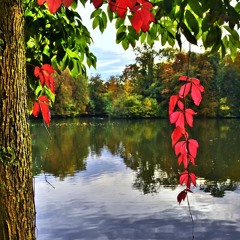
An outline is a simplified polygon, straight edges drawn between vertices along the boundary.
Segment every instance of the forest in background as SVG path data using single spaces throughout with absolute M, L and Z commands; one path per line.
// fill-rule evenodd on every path
M 240 51 L 234 61 L 227 56 L 222 60 L 218 54 L 211 55 L 208 53 L 192 53 L 190 54 L 171 48 L 156 51 L 149 47 L 135 48 L 135 63 L 126 66 L 121 76 L 111 76 L 108 81 L 101 80 L 101 75 L 92 76 L 88 79 L 81 76 L 74 78 L 66 71 L 56 77 L 55 83 L 56 93 L 56 97 L 55 102 L 51 111 L 53 116 L 62 117 L 93 116 L 125 118 L 136 118 L 167 117 L 168 111 L 168 104 L 170 96 L 176 94 L 179 86 L 178 81 L 179 76 L 186 75 L 187 69 L 189 69 L 189 76 L 198 78 L 205 89 L 203 96 L 203 100 L 197 111 L 199 117 L 240 117 Z

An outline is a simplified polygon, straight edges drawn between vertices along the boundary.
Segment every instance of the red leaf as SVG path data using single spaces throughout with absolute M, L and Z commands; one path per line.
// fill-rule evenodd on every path
M 132 8 L 131 9 L 132 12 L 134 12 L 132 17 L 130 21 L 133 27 L 137 33 L 141 30 L 140 29 L 144 32 L 147 32 L 150 26 L 150 23 L 154 21 L 156 19 L 150 10 L 152 9 L 152 5 L 150 2 L 143 0 L 138 0 L 137 2 L 141 4 L 136 6 L 135 6 Z
M 62 4 L 62 0 L 38 0 L 38 5 L 42 5 L 45 1 L 47 5 L 50 12 L 51 13 L 55 13 L 61 5 Z
M 194 173 L 190 173 L 187 171 L 185 171 L 181 173 L 179 182 L 180 182 L 181 185 L 185 183 L 186 186 L 188 186 L 186 187 L 190 189 L 190 186 L 192 182 L 195 187 L 196 185 L 196 175 Z
M 198 85 L 192 84 L 191 92 L 191 96 L 193 100 L 195 105 L 198 106 L 199 106 L 202 99 L 201 92 L 204 92 L 204 89 L 202 85 Z
M 182 86 L 179 93 L 181 98 L 181 96 L 183 96 L 185 97 L 189 92 L 191 85 L 191 96 L 193 100 L 195 105 L 198 107 L 202 99 L 201 93 L 204 92 L 204 87 L 200 84 L 200 80 L 195 78 L 190 78 L 187 76 L 180 76 L 179 79 L 181 81 L 186 81 L 188 82 L 185 91 L 184 90 L 184 86 Z
M 191 83 L 186 83 L 182 86 L 181 87 L 179 93 L 179 97 L 183 98 L 187 96 L 187 95 L 190 91 L 191 85 Z
M 50 64 L 44 64 L 41 68 L 37 66 L 35 67 L 34 71 L 34 75 L 37 77 L 39 77 L 42 87 L 46 84 L 50 90 L 54 93 L 55 91 L 54 81 L 52 77 L 51 76 L 55 71 Z
M 136 3 L 136 1 L 126 0 L 108 0 L 109 4 L 109 8 L 113 13 L 115 10 L 120 18 L 124 18 L 129 7 L 131 9 Z
M 184 128 L 182 130 L 182 128 L 178 126 L 178 127 L 175 128 L 171 136 L 172 140 L 172 146 L 174 146 L 179 139 L 185 134 L 187 134 Z
M 42 65 L 41 69 L 48 73 L 49 74 L 55 73 L 55 71 L 51 65 L 49 64 L 45 64 L 43 65 Z
M 188 168 L 187 167 L 189 163 L 189 158 L 186 141 L 181 141 L 177 143 L 176 142 L 175 149 L 175 153 L 177 156 L 180 155 L 178 158 L 178 162 L 179 166 L 183 161 L 184 168 Z
M 179 154 L 183 154 L 187 153 L 186 145 L 186 141 L 184 140 L 185 141 L 181 141 L 177 143 L 176 142 L 175 149 L 175 153 L 177 157 Z
M 170 117 L 170 123 L 175 123 L 176 127 L 179 126 L 182 128 L 184 128 L 184 116 L 182 111 L 176 111 L 172 113 Z
M 66 7 L 72 6 L 70 5 L 75 1 L 73 0 L 62 0 L 63 5 Z
M 35 117 L 38 117 L 38 115 L 40 111 L 40 107 L 38 102 L 36 101 L 34 104 L 33 108 L 32 113 Z
M 186 76 L 180 76 L 178 80 L 183 81 L 185 81 L 190 77 Z
M 179 154 L 178 161 L 179 166 L 182 162 L 183 164 L 185 169 L 186 169 L 190 161 L 194 166 L 195 164 L 195 160 L 197 152 L 198 144 L 198 143 L 196 140 L 192 139 L 186 141 L 186 140 L 176 143 L 175 148 L 175 153 L 177 157 Z
M 63 4 L 67 7 L 68 7 L 72 4 L 74 0 L 38 0 L 38 5 L 42 5 L 45 1 L 47 5 L 50 12 L 50 13 L 54 13 L 58 10 L 61 5 L 62 4 Z
M 92 2 L 95 8 L 96 8 L 100 7 L 103 3 L 103 0 L 92 0 Z
M 194 173 L 190 173 L 190 177 L 191 181 L 196 188 L 196 175 Z M 189 186 L 189 188 L 190 188 L 190 187 Z
M 42 113 L 43 119 L 48 127 L 49 125 L 50 127 L 50 116 L 51 118 L 49 108 L 50 100 L 45 96 L 39 96 L 38 100 L 40 107 Z
M 134 28 L 137 33 L 139 32 L 142 26 L 143 22 L 141 17 L 141 13 L 140 11 L 136 11 L 133 15 L 130 21 L 131 21 L 131 24 L 133 28 Z
M 191 109 L 186 109 L 185 112 L 185 117 L 187 122 L 190 127 L 194 126 L 193 125 L 193 115 L 194 115 L 198 114 Z
M 189 188 L 190 188 L 189 175 L 188 171 L 185 171 L 181 173 L 179 181 L 181 185 L 185 183 L 185 185 Z
M 188 141 L 188 148 L 189 152 L 193 158 L 196 158 L 197 152 L 197 148 L 198 150 L 199 145 L 197 141 L 198 140 L 190 139 Z
M 177 102 L 178 102 L 179 96 L 177 95 L 173 95 L 170 97 L 169 106 L 169 117 L 173 112 L 175 107 Z
M 191 190 L 187 188 L 187 189 L 184 190 L 179 193 L 177 197 L 177 201 L 179 202 L 179 206 L 181 202 L 184 201 L 187 195 L 187 192 L 191 192 L 192 194 L 192 191 Z
M 180 192 L 177 197 L 177 201 L 179 202 L 179 206 L 181 202 L 184 201 L 187 195 L 187 192 L 184 190 Z

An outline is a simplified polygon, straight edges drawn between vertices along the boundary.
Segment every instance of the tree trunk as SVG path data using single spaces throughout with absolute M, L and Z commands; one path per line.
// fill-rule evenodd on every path
M 24 16 L 21 0 L 0 0 L 0 38 L 4 42 L 0 44 L 0 121 L 1 125 L 0 130 L 0 240 L 30 240 L 35 239 L 35 213 L 32 171 L 32 163 L 30 133 L 28 119 L 27 105 L 26 66 L 25 48 L 24 37 Z

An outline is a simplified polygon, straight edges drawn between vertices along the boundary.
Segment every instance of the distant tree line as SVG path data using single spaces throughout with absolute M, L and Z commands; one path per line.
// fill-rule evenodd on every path
M 178 84 L 178 77 L 185 74 L 189 68 L 189 76 L 199 78 L 205 89 L 202 102 L 197 111 L 199 116 L 204 117 L 240 117 L 240 53 L 238 53 L 234 62 L 229 56 L 223 59 L 217 54 L 211 55 L 207 53 L 190 53 L 180 52 L 174 49 L 167 49 L 156 51 L 149 47 L 145 46 L 144 47 L 135 49 L 136 58 L 134 63 L 126 66 L 121 76 L 111 76 L 108 81 L 102 80 L 100 75 L 96 75 L 88 79 L 81 76 L 75 79 L 66 71 L 56 78 L 56 100 L 53 109 L 53 114 L 57 116 L 67 117 L 84 116 L 101 116 L 106 117 L 131 118 L 167 117 L 169 97 L 177 92 Z

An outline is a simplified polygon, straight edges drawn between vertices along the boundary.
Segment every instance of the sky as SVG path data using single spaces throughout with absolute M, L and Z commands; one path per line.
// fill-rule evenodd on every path
M 89 69 L 88 72 L 89 77 L 93 76 L 100 73 L 102 80 L 108 80 L 112 76 L 121 75 L 126 65 L 131 64 L 135 62 L 135 56 L 131 45 L 127 51 L 123 49 L 121 44 L 116 44 L 115 40 L 116 38 L 116 31 L 115 27 L 113 23 L 108 22 L 108 27 L 102 34 L 98 28 L 92 30 L 92 19 L 89 18 L 94 9 L 93 5 L 87 2 L 85 8 L 79 5 L 78 11 L 82 19 L 83 24 L 87 27 L 93 39 L 94 43 L 90 47 L 90 49 L 97 58 L 97 66 L 96 70 L 93 68 Z
M 93 39 L 93 44 L 91 44 L 90 49 L 97 58 L 97 67 L 95 70 L 94 68 L 88 69 L 88 77 L 95 76 L 96 74 L 100 74 L 102 80 L 109 80 L 110 76 L 114 76 L 121 75 L 124 69 L 127 65 L 135 63 L 135 55 L 131 46 L 126 51 L 123 49 L 121 44 L 116 44 L 115 40 L 116 38 L 116 31 L 115 27 L 113 23 L 108 22 L 108 27 L 102 34 L 98 28 L 92 30 L 92 19 L 90 19 L 90 15 L 95 9 L 93 5 L 89 0 L 86 4 L 85 8 L 79 4 L 78 11 L 82 19 L 83 24 L 87 27 Z M 203 49 L 192 45 L 191 50 L 197 52 L 202 52 Z M 183 43 L 183 49 L 188 49 L 189 46 L 187 42 Z

